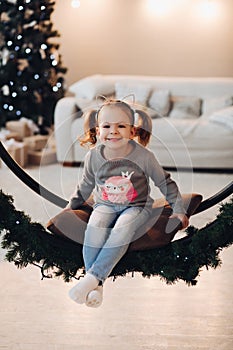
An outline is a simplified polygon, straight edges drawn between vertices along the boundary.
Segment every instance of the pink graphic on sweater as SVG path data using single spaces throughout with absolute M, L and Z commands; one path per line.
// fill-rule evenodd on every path
M 134 200 L 137 196 L 137 192 L 134 188 L 132 183 L 130 179 L 132 175 L 135 172 L 128 173 L 128 170 L 125 174 L 123 171 L 121 176 L 113 176 L 106 180 L 102 190 L 102 197 L 104 200 L 108 200 L 112 202 L 113 203 L 120 203 L 122 204 L 130 202 Z

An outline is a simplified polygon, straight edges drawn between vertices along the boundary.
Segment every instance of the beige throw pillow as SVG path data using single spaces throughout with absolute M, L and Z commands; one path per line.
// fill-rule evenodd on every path
M 214 112 L 209 118 L 209 120 L 216 123 L 221 124 L 225 126 L 229 129 L 233 131 L 233 106 L 230 106 L 230 107 Z
M 178 97 L 174 100 L 172 109 L 169 115 L 170 118 L 183 119 L 189 119 L 196 118 L 200 116 L 201 104 L 201 99 L 196 97 Z
M 133 103 L 134 102 L 137 104 L 144 106 L 148 104 L 147 103 L 151 89 L 147 84 L 130 84 L 126 82 L 116 82 L 115 87 L 115 93 L 116 99 L 124 100 L 124 101 Z M 140 108 L 140 106 L 137 107 Z
M 160 117 L 166 116 L 168 115 L 170 108 L 170 94 L 169 90 L 154 90 L 151 95 L 148 102 L 149 107 L 153 109 L 155 112 L 155 116 L 162 116 Z
M 205 115 L 210 115 L 216 111 L 230 106 L 233 105 L 233 96 L 225 95 L 227 96 L 223 96 L 214 98 L 209 98 L 204 100 L 203 103 L 202 113 Z

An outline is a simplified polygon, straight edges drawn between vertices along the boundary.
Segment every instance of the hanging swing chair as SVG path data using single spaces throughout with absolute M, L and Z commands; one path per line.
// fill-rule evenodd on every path
M 17 164 L 0 141 L 0 156 L 5 163 L 16 176 L 33 191 L 62 209 L 60 213 L 50 220 L 45 229 L 41 224 L 31 222 L 30 218 L 22 212 L 15 209 L 12 197 L 0 191 L 0 232 L 3 232 L 2 247 L 7 250 L 6 259 L 21 268 L 31 264 L 37 266 L 41 269 L 42 277 L 62 276 L 67 283 L 73 278 L 79 279 L 84 271 L 82 253 L 82 246 L 86 224 L 92 210 L 93 203 L 91 198 L 81 207 L 77 210 L 64 209 L 68 202 L 50 191 L 38 183 Z M 114 268 L 110 276 L 123 276 L 130 272 L 140 272 L 144 277 L 159 276 L 168 283 L 173 283 L 180 279 L 185 281 L 188 285 L 193 285 L 197 282 L 196 278 L 203 266 L 216 268 L 221 262 L 219 258 L 220 251 L 233 243 L 233 197 L 230 202 L 223 205 L 217 218 L 203 228 L 197 229 L 191 226 L 186 231 L 187 235 L 179 239 L 172 240 L 181 227 L 181 223 L 176 219 L 169 217 L 173 211 L 167 202 L 161 199 L 154 201 L 151 219 L 144 234 L 131 243 L 127 252 Z M 201 194 L 192 193 L 183 195 L 184 204 L 188 217 L 202 212 L 219 203 L 233 193 L 233 181 L 220 191 L 204 201 Z

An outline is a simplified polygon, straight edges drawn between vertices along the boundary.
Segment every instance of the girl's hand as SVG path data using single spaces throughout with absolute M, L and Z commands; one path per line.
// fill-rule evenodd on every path
M 169 217 L 172 218 L 176 218 L 181 221 L 182 225 L 182 229 L 186 228 L 189 224 L 189 219 L 185 214 L 179 213 L 174 213 Z

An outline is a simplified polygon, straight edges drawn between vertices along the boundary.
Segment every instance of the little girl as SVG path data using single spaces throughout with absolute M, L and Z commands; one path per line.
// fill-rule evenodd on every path
M 94 191 L 95 204 L 86 229 L 83 248 L 83 254 L 86 274 L 69 292 L 70 297 L 79 304 L 85 303 L 91 307 L 97 307 L 102 303 L 103 289 L 103 284 L 114 267 L 126 252 L 130 243 L 134 239 L 136 231 L 149 219 L 153 201 L 150 195 L 149 179 L 150 177 L 166 198 L 173 210 L 173 217 L 177 217 L 182 223 L 184 229 L 189 223 L 183 207 L 182 199 L 176 184 L 159 164 L 152 152 L 145 148 L 150 139 L 152 128 L 151 118 L 141 110 L 133 110 L 129 104 L 123 101 L 110 99 L 105 101 L 98 111 L 90 111 L 86 116 L 84 126 L 85 133 L 81 141 L 81 145 L 88 143 L 95 145 L 98 137 L 99 141 L 98 145 L 90 149 L 85 158 L 82 180 L 79 184 L 75 196 L 69 201 L 69 208 L 78 209 Z M 138 142 L 133 141 L 137 138 Z

